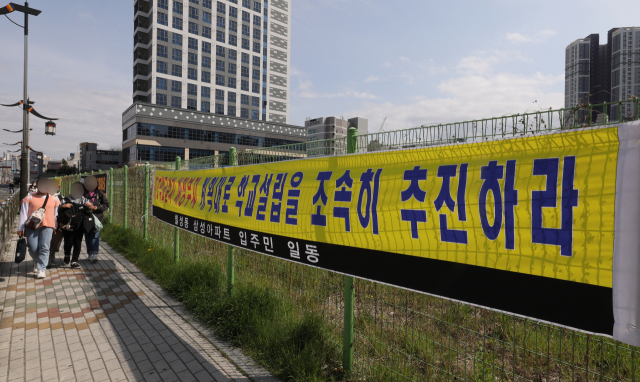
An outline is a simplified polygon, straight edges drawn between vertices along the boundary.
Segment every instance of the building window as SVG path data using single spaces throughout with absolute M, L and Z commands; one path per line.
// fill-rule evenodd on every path
M 197 0 L 189 0 L 190 3 L 197 5 L 199 4 L 199 1 Z
M 201 101 L 201 111 L 206 112 L 210 112 L 210 102 L 208 101 Z
M 261 106 L 259 104 L 259 97 L 252 97 L 252 105 L 253 107 L 257 107 Z
M 218 114 L 224 114 L 224 105 L 219 103 L 216 103 L 215 108 L 216 108 L 215 113 Z
M 237 36 L 230 34 L 229 37 L 229 41 L 228 43 L 233 46 L 237 46 Z
M 189 22 L 189 33 L 193 34 L 198 35 L 198 25 L 197 23 Z
M 212 0 L 202 0 L 202 6 L 208 9 L 212 9 Z
M 242 21 L 249 23 L 251 22 L 251 20 L 249 12 L 243 11 L 242 14 Z M 248 6 L 247 8 L 249 8 Z
M 243 53 L 242 54 L 241 62 L 244 63 L 249 64 L 250 61 L 249 60 L 250 57 L 249 54 Z
M 249 97 L 250 96 L 242 94 L 244 95 L 241 95 L 241 104 L 244 105 L 249 105 Z
M 176 61 L 182 62 L 182 50 L 173 48 L 172 51 L 172 59 Z
M 158 73 L 168 74 L 167 65 L 167 63 L 162 61 L 157 61 L 156 70 L 157 74 Z
M 188 49 L 198 50 L 198 40 L 194 38 L 189 37 L 188 40 Z
M 202 52 L 205 53 L 211 54 L 211 43 L 203 41 L 202 46 Z
M 259 94 L 260 91 L 259 86 L 260 88 L 259 83 L 254 83 L 256 82 L 252 83 L 252 92 L 258 94 Z
M 203 56 L 202 59 L 202 67 L 205 68 L 211 68 L 211 59 L 212 58 Z
M 206 38 L 211 38 L 212 29 L 208 27 L 204 26 L 202 28 L 202 36 Z
M 245 80 L 241 80 L 241 90 L 249 91 L 249 82 Z
M 216 55 L 220 57 L 225 57 L 225 48 L 221 46 L 216 46 Z
M 229 25 L 229 30 L 233 32 L 237 32 L 237 22 L 232 20 L 230 20 Z
M 261 11 L 261 3 L 256 1 L 254 1 L 254 5 L 253 10 L 260 13 Z
M 254 42 L 253 45 L 253 52 L 258 53 L 260 53 L 260 49 L 261 47 L 259 42 Z
M 160 12 L 158 12 L 157 15 L 157 20 L 158 24 L 168 26 L 168 15 L 164 13 Z
M 217 27 L 219 27 L 225 29 L 226 27 L 226 20 L 225 18 L 221 16 L 217 16 Z
M 168 0 L 158 0 L 158 7 L 162 9 L 168 10 Z
M 251 9 L 251 0 L 242 0 L 242 6 L 246 8 Z
M 188 55 L 188 62 L 189 64 L 198 65 L 198 57 L 197 53 L 193 53 L 189 52 Z
M 201 97 L 204 98 L 210 98 L 211 91 L 210 87 L 201 86 Z
M 227 115 L 236 117 L 236 107 L 234 106 L 228 106 L 228 111 Z
M 216 93 L 216 100 L 219 100 L 224 101 L 224 91 L 222 90 L 218 90 L 217 88 Z
M 156 81 L 156 89 L 163 90 L 167 90 L 167 80 L 163 78 L 158 77 Z
M 208 24 L 212 24 L 212 14 L 209 12 L 203 11 L 202 14 L 202 20 L 203 22 Z
M 156 94 L 156 104 L 166 106 L 167 104 L 167 96 L 164 94 L 158 94 L 160 93 Z
M 310 129 L 309 131 L 308 129 L 308 134 L 314 134 L 318 131 L 315 129 Z
M 216 74 L 216 85 L 224 86 L 225 82 L 224 80 L 224 76 L 219 74 Z
M 250 30 L 249 26 L 245 25 L 242 25 L 242 35 L 245 36 L 250 36 Z
M 187 99 L 187 109 L 192 110 L 197 110 L 197 100 L 195 99 Z
M 183 3 L 175 1 L 173 1 L 173 13 L 176 14 L 183 14 Z
M 202 79 L 201 77 L 202 82 L 209 83 L 211 83 L 211 77 L 210 72 L 206 71 L 202 71 Z
M 236 78 L 232 77 L 228 77 L 228 87 L 233 88 L 235 89 L 237 85 L 236 84 Z
M 197 81 L 198 78 L 197 73 L 197 69 L 195 68 L 188 68 L 188 79 L 195 80 Z
M 173 17 L 172 23 L 172 27 L 175 29 L 183 30 L 183 21 L 182 19 L 177 17 Z
M 225 4 L 219 1 L 217 3 L 217 12 L 225 14 L 226 12 L 226 8 Z
M 221 60 L 216 60 L 216 70 L 224 72 L 225 70 L 225 62 Z
M 189 18 L 191 19 L 198 20 L 199 18 L 198 9 L 194 7 L 190 6 L 189 7 Z
M 188 95 L 193 95 L 197 96 L 197 85 L 193 84 L 187 84 Z
M 167 31 L 162 29 L 158 29 L 157 36 L 158 41 L 161 41 L 168 42 L 168 33 Z
M 231 74 L 236 74 L 236 64 L 232 63 L 228 63 L 228 72 Z
M 259 119 L 259 110 L 252 110 L 252 114 L 251 118 L 254 119 Z
M 241 69 L 241 76 L 244 77 L 249 77 L 249 68 L 247 67 L 242 66 Z
M 258 69 L 253 69 L 252 74 L 252 79 L 259 80 L 260 80 L 260 70 Z
M 259 26 L 261 26 L 261 17 L 256 15 L 254 15 L 253 20 L 253 24 Z
M 181 65 L 177 65 L 173 64 L 172 67 L 172 73 L 171 73 L 173 76 L 182 77 L 182 67 Z
M 237 61 L 237 51 L 232 49 L 229 49 L 229 59 L 235 61 Z
M 171 105 L 172 107 L 181 108 L 181 98 L 177 96 L 172 96 L 171 99 Z
M 216 36 L 216 40 L 219 42 L 225 42 L 225 32 L 221 31 L 217 31 Z
M 247 108 L 241 108 L 241 117 L 244 118 L 249 118 L 249 113 Z
M 253 30 L 253 38 L 259 40 L 261 39 L 261 31 L 259 29 L 255 28 Z
M 157 56 L 159 57 L 168 58 L 168 51 L 167 46 L 158 44 L 157 47 Z
M 236 93 L 234 92 L 228 92 L 228 102 L 233 103 L 237 102 L 236 101 Z
M 172 43 L 179 46 L 182 46 L 183 42 L 183 36 L 180 34 L 176 33 L 172 33 Z
M 253 56 L 253 64 L 254 66 L 258 66 L 259 68 L 260 64 L 260 57 L 256 56 Z
M 170 147 L 163 146 L 159 146 L 137 145 L 137 160 L 140 161 L 168 162 L 174 162 L 178 156 L 184 159 L 184 148 Z
M 173 92 L 181 93 L 182 89 L 182 85 L 181 81 L 172 81 L 171 90 Z
M 237 18 L 238 12 L 237 8 L 233 7 L 230 7 L 230 11 L 229 16 L 235 18 Z

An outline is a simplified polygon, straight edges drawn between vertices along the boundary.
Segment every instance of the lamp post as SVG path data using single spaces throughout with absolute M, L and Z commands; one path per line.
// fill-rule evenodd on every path
M 38 16 L 42 11 L 28 7 L 28 2 L 25 2 L 24 6 L 12 3 L 10 3 L 0 10 L 0 15 L 18 11 L 24 13 L 24 80 L 23 99 L 24 103 L 23 110 L 23 135 L 21 155 L 21 178 L 20 197 L 23 198 L 27 196 L 30 169 L 29 166 L 29 155 L 28 151 L 29 139 L 29 113 L 31 106 L 29 105 L 27 88 L 28 78 L 28 15 Z

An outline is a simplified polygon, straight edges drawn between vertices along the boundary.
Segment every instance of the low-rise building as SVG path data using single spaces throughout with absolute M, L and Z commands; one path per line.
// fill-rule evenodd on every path
M 122 150 L 99 150 L 97 143 L 84 142 L 80 144 L 79 172 L 104 171 L 114 168 L 117 168 L 122 165 Z

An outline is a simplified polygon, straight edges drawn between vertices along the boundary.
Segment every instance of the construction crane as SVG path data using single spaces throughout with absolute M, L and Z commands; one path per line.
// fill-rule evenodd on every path
M 383 132 L 384 125 L 387 119 L 387 117 L 385 117 L 383 121 L 379 130 L 379 133 Z

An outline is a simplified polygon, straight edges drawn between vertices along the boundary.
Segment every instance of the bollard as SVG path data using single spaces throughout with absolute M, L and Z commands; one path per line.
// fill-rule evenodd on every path
M 343 335 L 343 368 L 347 376 L 352 371 L 353 361 L 354 329 L 354 278 L 351 276 L 344 276 L 344 312 Z M 347 153 L 357 153 L 357 129 L 354 127 L 350 127 L 347 132 Z
M 176 264 L 179 263 L 179 232 L 179 228 L 175 227 L 174 230 L 174 261 Z M 176 171 L 179 171 L 181 168 L 181 159 L 178 155 L 176 158 L 175 167 Z
M 145 178 L 144 183 L 145 192 L 144 190 L 144 210 L 143 233 L 144 240 L 148 240 L 148 231 L 149 209 L 149 184 L 150 182 L 149 177 L 150 173 L 149 168 L 149 162 L 145 162 L 144 175 Z
M 124 207 L 123 214 L 123 229 L 127 229 L 128 201 L 128 166 L 124 165 L 124 202 L 123 209 Z
M 234 276 L 235 258 L 234 260 L 235 249 L 232 245 L 228 245 L 227 273 L 227 282 L 228 286 L 227 290 L 230 297 L 233 293 L 233 290 L 235 281 Z M 229 166 L 237 166 L 236 148 L 231 147 L 229 153 Z

